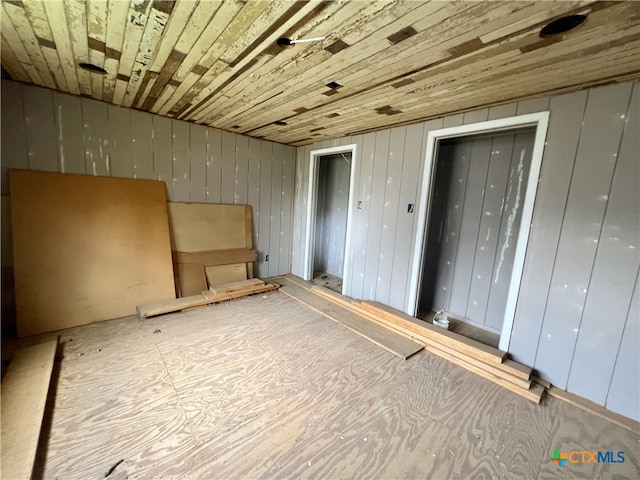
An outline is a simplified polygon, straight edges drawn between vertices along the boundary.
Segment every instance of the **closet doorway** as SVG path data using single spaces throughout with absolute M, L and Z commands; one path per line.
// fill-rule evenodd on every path
M 348 268 L 348 257 L 350 238 L 349 221 L 351 217 L 350 206 L 354 168 L 355 146 L 348 146 L 311 151 L 310 175 L 308 207 L 308 223 L 305 279 L 314 283 L 331 289 L 342 294 L 345 289 L 345 279 Z
M 450 329 L 506 351 L 510 336 L 533 208 L 548 114 L 544 113 L 514 117 L 514 124 L 499 128 L 484 128 L 498 121 L 460 127 L 431 132 L 425 178 L 428 191 L 422 221 L 423 236 L 417 245 L 423 245 L 418 265 L 414 267 L 411 314 L 427 320 L 436 310 L 445 310 L 450 320 Z M 455 128 L 469 130 L 461 133 Z

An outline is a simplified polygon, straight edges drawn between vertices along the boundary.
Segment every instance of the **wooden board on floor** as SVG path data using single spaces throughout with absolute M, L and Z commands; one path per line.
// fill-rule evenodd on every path
M 136 305 L 174 297 L 175 293 L 164 182 L 13 170 L 9 172 L 10 182 L 17 320 L 17 330 L 21 337 L 134 314 Z
M 1 397 L 1 456 L 2 478 L 20 480 L 27 480 L 31 479 L 50 381 L 58 340 L 19 349 L 15 353 L 2 382 Z
M 202 263 L 180 263 L 175 265 L 180 294 L 181 297 L 196 295 L 205 290 L 207 290 L 207 283 L 204 266 Z
M 412 355 L 423 349 L 423 346 L 394 333 L 365 319 L 306 290 L 294 284 L 289 284 L 279 289 L 284 293 L 292 297 L 316 311 L 341 324 L 361 336 L 390 352 L 404 359 L 408 358 Z
M 231 292 L 244 290 L 248 288 L 252 288 L 259 285 L 265 285 L 265 282 L 257 278 L 228 283 L 217 285 L 213 285 L 210 287 L 210 291 L 216 294 L 228 293 Z

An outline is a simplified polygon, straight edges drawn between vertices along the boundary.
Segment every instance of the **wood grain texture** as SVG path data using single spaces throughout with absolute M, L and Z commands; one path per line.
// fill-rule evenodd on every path
M 2 381 L 2 415 L 1 419 L 2 461 L 2 478 L 20 480 L 27 480 L 31 479 L 51 377 L 56 350 L 58 342 L 55 340 L 19 349 L 14 355 Z
M 164 186 L 159 182 L 13 170 L 10 174 L 11 205 L 18 333 L 22 336 L 40 333 L 132 314 L 138 304 L 175 297 Z
M 116 461 L 124 460 L 113 473 L 112 478 L 337 478 L 558 478 L 573 477 L 636 478 L 640 467 L 636 435 L 551 397 L 538 406 L 425 351 L 403 361 L 284 295 L 270 292 L 267 299 L 257 296 L 152 319 L 125 318 L 60 331 L 64 351 L 46 460 L 43 465 L 44 478 L 101 478 Z M 578 442 L 581 449 L 618 448 L 629 452 L 625 464 L 557 466 L 549 460 L 554 448 L 566 448 Z

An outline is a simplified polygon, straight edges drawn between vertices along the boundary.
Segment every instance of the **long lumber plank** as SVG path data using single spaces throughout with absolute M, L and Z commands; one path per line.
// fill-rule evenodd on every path
M 384 305 L 369 301 L 361 302 L 363 308 L 388 320 L 394 323 L 402 325 L 425 337 L 430 338 L 439 343 L 449 345 L 466 354 L 483 360 L 488 363 L 501 364 L 505 358 L 507 353 L 473 340 L 443 329 L 439 327 L 435 327 L 427 323 Z
M 423 349 L 423 346 L 416 343 L 368 321 L 341 307 L 327 301 L 307 290 L 294 284 L 282 286 L 280 291 L 345 327 L 393 354 L 405 359 Z
M 31 479 L 51 377 L 54 359 L 58 342 L 56 340 L 23 348 L 17 350 L 2 382 L 1 403 L 1 448 L 2 478 L 21 480 Z
M 206 266 L 210 266 L 225 265 L 239 263 L 253 262 L 258 258 L 255 249 L 243 248 L 233 249 L 213 250 L 194 252 L 190 252 L 172 251 L 173 263 L 202 263 Z
M 219 294 L 209 291 L 205 291 L 197 295 L 137 306 L 137 313 L 140 318 L 145 318 L 178 311 L 242 297 L 258 293 L 261 293 L 279 288 L 279 285 L 270 283 L 262 285 L 256 285 L 242 290 Z

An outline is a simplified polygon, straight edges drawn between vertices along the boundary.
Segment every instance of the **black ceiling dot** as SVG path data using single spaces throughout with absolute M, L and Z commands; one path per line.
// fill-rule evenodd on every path
M 342 87 L 342 85 L 334 81 L 330 82 L 331 83 L 326 84 L 327 87 L 331 89 L 338 89 Z
M 328 115 L 327 114 L 327 118 L 333 118 L 339 116 L 339 113 L 332 113 Z
M 280 126 L 284 126 L 289 125 L 285 122 L 280 120 L 279 121 L 275 121 L 274 124 Z
M 80 68 L 90 72 L 99 74 L 103 74 L 103 75 L 108 73 L 105 69 L 93 64 L 89 63 L 82 62 L 78 64 Z
M 276 42 L 276 44 L 282 47 L 289 46 L 293 45 L 292 41 L 290 38 L 282 37 L 283 38 L 279 38 Z
M 539 35 L 543 38 L 564 33 L 573 29 L 584 23 L 587 18 L 587 15 L 569 15 L 557 19 L 549 23 L 542 28 Z
M 405 28 L 387 37 L 387 38 L 391 44 L 396 44 L 413 36 L 418 33 L 413 27 L 409 26 Z
M 300 107 L 293 110 L 294 112 L 300 114 L 305 112 L 309 110 L 305 107 Z
M 233 125 L 232 128 L 234 129 L 238 129 L 241 127 L 238 125 Z

